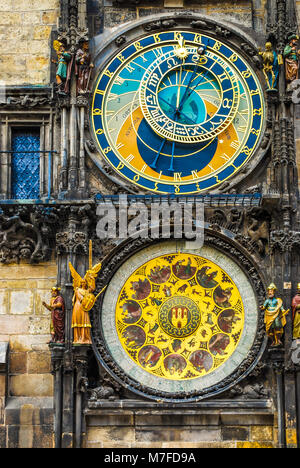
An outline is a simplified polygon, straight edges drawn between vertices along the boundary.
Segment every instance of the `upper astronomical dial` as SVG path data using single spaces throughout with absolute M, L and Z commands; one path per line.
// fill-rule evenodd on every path
M 197 54 L 197 48 L 189 47 L 185 58 L 179 58 L 176 49 L 159 56 L 157 60 L 148 68 L 144 75 L 140 88 L 140 96 L 141 108 L 145 118 L 149 124 L 160 136 L 169 140 L 184 143 L 195 143 L 210 140 L 225 130 L 235 117 L 239 102 L 239 88 L 236 75 L 231 67 L 213 53 L 209 51 L 203 56 Z M 212 112 L 208 113 L 205 103 L 207 92 L 217 106 Z
M 161 193 L 190 194 L 209 190 L 233 176 L 248 160 L 258 146 L 264 125 L 265 111 L 260 83 L 252 69 L 237 52 L 214 38 L 189 31 L 170 31 L 146 36 L 128 45 L 111 59 L 100 74 L 95 89 L 92 107 L 92 122 L 95 136 L 102 154 L 121 176 L 146 190 Z M 101 162 L 95 157 L 96 165 Z

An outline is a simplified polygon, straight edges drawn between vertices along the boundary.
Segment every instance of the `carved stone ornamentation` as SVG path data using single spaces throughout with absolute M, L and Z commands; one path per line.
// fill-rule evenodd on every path
M 258 207 L 254 207 L 249 209 L 239 209 L 235 208 L 225 209 L 215 209 L 208 217 L 209 226 L 215 230 L 219 230 L 223 229 L 228 230 L 235 234 L 235 241 L 244 247 L 248 252 L 258 254 L 263 257 L 267 252 L 269 241 L 269 232 L 270 216 L 266 210 Z M 256 188 L 253 188 L 255 193 Z
M 121 47 L 126 41 L 126 36 L 122 35 L 120 36 L 119 37 L 115 39 L 115 44 L 118 46 L 116 47 Z
M 176 27 L 177 25 L 176 21 L 172 19 L 167 19 L 165 20 L 160 20 L 148 23 L 147 23 L 143 26 L 145 31 L 149 32 L 161 29 L 166 29 Z
M 285 252 L 292 251 L 293 248 L 297 249 L 300 245 L 300 232 L 296 232 L 294 231 L 288 232 L 281 230 L 271 231 L 270 238 L 270 252 L 273 254 L 276 250 L 282 253 Z
M 268 243 L 269 239 L 269 217 L 268 213 L 264 210 L 259 208 L 254 208 L 248 212 L 247 217 L 248 222 L 247 231 L 248 237 L 249 235 L 251 245 L 256 247 L 261 255 L 266 252 L 266 247 Z
M 19 96 L 9 96 L 6 98 L 6 102 L 2 103 L 0 101 L 0 107 L 3 108 L 15 107 L 20 108 L 28 109 L 49 105 L 53 102 L 50 96 L 32 96 L 28 94 L 23 94 Z
M 122 386 L 112 379 L 109 375 L 105 374 L 105 375 L 101 376 L 98 386 L 94 388 L 88 389 L 88 404 L 89 408 L 93 408 L 97 407 L 97 400 L 116 400 L 120 399 L 122 392 Z
M 31 263 L 36 263 L 47 260 L 50 254 L 54 235 L 53 236 L 52 224 L 57 221 L 56 215 L 52 211 L 47 211 L 37 207 L 20 207 L 15 210 L 4 207 L 0 215 L 0 261 L 6 264 L 14 262 L 19 263 L 22 259 Z
M 65 2 L 61 2 L 61 9 L 62 13 L 60 18 L 59 31 L 59 40 L 66 42 L 68 45 L 72 45 L 79 44 L 80 41 L 88 41 L 88 29 L 86 26 L 86 0 L 68 0 Z
M 248 384 L 244 385 L 238 385 L 234 387 L 234 388 L 230 390 L 230 397 L 233 398 L 251 399 L 255 399 L 268 398 L 269 396 L 269 390 L 265 389 L 263 384 L 258 383 L 254 383 L 253 385 Z
M 57 233 L 56 238 L 56 246 L 58 254 L 69 253 L 80 253 L 78 252 L 87 253 L 88 251 L 88 237 L 86 233 L 82 232 L 73 232 L 65 231 Z

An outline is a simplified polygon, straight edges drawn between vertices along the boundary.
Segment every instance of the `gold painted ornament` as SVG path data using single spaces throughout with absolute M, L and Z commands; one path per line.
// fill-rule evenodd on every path
M 272 282 L 267 289 L 267 294 L 268 296 L 264 303 L 260 308 L 264 311 L 265 315 L 264 319 L 266 332 L 267 336 L 272 340 L 271 346 L 275 346 L 274 347 L 282 345 L 281 339 L 284 332 L 284 328 L 286 324 L 286 316 L 289 312 L 289 309 L 287 310 L 284 309 L 283 302 L 281 298 L 276 297 L 277 286 Z
M 83 278 L 79 275 L 71 263 L 69 261 L 69 266 L 73 280 L 73 286 L 74 292 L 73 301 L 72 325 L 73 331 L 73 344 L 90 344 L 92 343 L 90 331 L 91 329 L 91 324 L 88 312 L 94 307 L 96 301 L 105 289 L 105 286 L 96 297 L 93 293 L 96 288 L 96 279 L 101 269 L 102 265 L 101 262 L 93 266 L 92 261 L 92 241 L 90 241 L 89 250 L 89 268 Z

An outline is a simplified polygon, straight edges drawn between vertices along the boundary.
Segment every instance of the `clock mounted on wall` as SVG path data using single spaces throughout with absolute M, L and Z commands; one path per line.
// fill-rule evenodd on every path
M 265 336 L 261 331 L 263 324 L 263 317 L 259 312 L 254 284 L 235 260 L 210 244 L 189 252 L 182 241 L 168 241 L 161 243 L 149 244 L 132 254 L 135 243 L 131 241 L 131 249 L 125 248 L 117 253 L 119 265 L 116 269 L 116 261 L 113 256 L 104 268 L 104 276 L 100 280 L 108 282 L 108 286 L 93 315 L 93 334 L 97 359 L 106 370 L 123 385 L 135 393 L 159 400 L 177 401 L 198 400 L 221 393 L 246 376 L 256 364 L 265 347 Z M 211 241 L 219 247 L 220 238 L 212 236 Z M 257 276 L 256 288 L 261 284 Z
M 177 30 L 148 35 L 129 44 L 110 60 L 100 74 L 95 87 L 92 106 L 92 127 L 101 152 L 119 175 L 147 191 L 170 194 L 194 194 L 213 189 L 236 174 L 249 159 L 258 146 L 264 125 L 265 113 L 262 89 L 255 73 L 241 55 L 227 45 L 212 37 L 194 32 Z

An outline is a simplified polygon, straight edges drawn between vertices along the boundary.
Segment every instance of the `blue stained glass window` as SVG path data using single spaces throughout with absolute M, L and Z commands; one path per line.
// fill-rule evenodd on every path
M 40 153 L 38 152 L 40 149 L 40 135 L 39 130 L 14 130 L 12 136 L 12 155 L 11 166 L 12 170 L 11 189 L 11 197 L 14 199 L 38 199 L 40 195 Z

